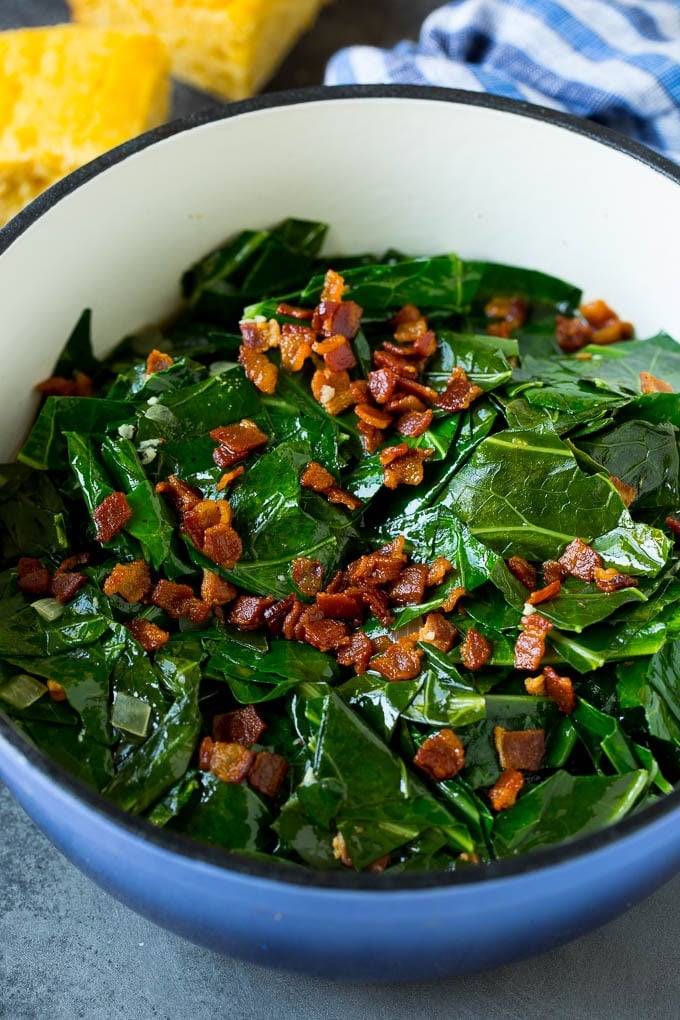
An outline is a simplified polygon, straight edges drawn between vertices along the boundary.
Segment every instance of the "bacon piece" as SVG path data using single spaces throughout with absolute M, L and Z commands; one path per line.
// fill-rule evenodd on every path
M 513 331 L 522 326 L 526 321 L 528 310 L 527 302 L 519 296 L 494 296 L 486 305 L 484 310 L 487 318 L 501 320 L 500 322 L 488 324 L 487 331 L 490 335 L 509 337 Z
M 222 491 L 227 488 L 230 483 L 234 481 L 243 474 L 245 469 L 243 465 L 241 464 L 222 475 L 216 486 L 217 491 Z
M 157 651 L 169 640 L 170 634 L 153 622 L 143 619 L 136 619 L 125 624 L 144 651 L 150 654 Z
M 354 403 L 359 404 L 370 403 L 372 398 L 369 384 L 367 379 L 358 379 L 350 381 L 350 391 Z
M 182 514 L 203 498 L 201 491 L 197 488 L 185 482 L 175 475 L 169 475 L 166 481 L 161 481 L 156 484 L 154 491 L 158 494 L 168 495 L 171 499 L 179 513 Z
M 51 578 L 49 589 L 51 595 L 62 603 L 68 602 L 86 582 L 87 578 L 82 573 L 76 572 L 61 572 L 57 571 Z
M 595 570 L 602 566 L 602 560 L 598 553 L 577 536 L 566 548 L 558 561 L 567 574 L 588 582 L 593 580 Z
M 213 742 L 209 752 L 210 756 L 209 763 L 209 771 L 222 781 L 228 783 L 237 784 L 243 781 L 246 777 L 255 760 L 255 753 L 237 743 Z M 200 760 L 207 760 L 207 750 L 201 755 Z
M 348 627 L 340 621 L 325 617 L 322 611 L 316 606 L 309 606 L 304 608 L 295 627 L 295 636 L 297 640 L 301 640 L 323 652 L 329 652 L 340 647 L 346 642 L 348 635 Z
M 614 319 L 618 319 L 618 315 L 612 310 L 604 300 L 597 299 L 591 302 L 582 304 L 579 308 L 579 312 L 588 323 L 594 328 L 599 329 L 606 325 Z
M 300 481 L 302 487 L 320 494 L 325 494 L 329 489 L 337 484 L 335 479 L 331 473 L 321 464 L 314 461 L 310 461 L 303 471 Z
M 301 320 L 311 320 L 313 316 L 313 309 L 309 309 L 291 305 L 282 301 L 276 308 L 276 315 L 284 317 L 293 318 Z
M 353 868 L 354 864 L 348 850 L 345 840 L 341 832 L 339 830 L 333 838 L 332 843 L 333 854 L 334 858 L 348 868 Z
M 410 378 L 401 378 L 399 385 L 400 391 L 408 395 L 414 396 L 422 401 L 425 405 L 436 403 L 438 395 L 436 391 L 430 387 L 415 381 Z
M 528 590 L 532 591 L 535 589 L 537 581 L 537 571 L 535 567 L 522 557 L 518 556 L 511 556 L 507 561 L 507 566 L 510 571 Z
M 363 505 L 361 500 L 352 494 L 338 486 L 332 486 L 325 495 L 329 503 L 336 505 L 344 505 L 351 513 L 357 510 Z
M 639 583 L 637 579 L 621 573 L 615 568 L 603 569 L 605 568 L 597 568 L 594 573 L 595 584 L 599 590 L 606 593 L 610 593 L 624 588 L 637 587 Z
M 287 324 L 282 326 L 279 346 L 281 357 L 281 367 L 287 371 L 300 372 L 306 361 L 313 356 L 312 346 L 316 339 L 316 333 L 311 327 L 298 324 Z
M 34 388 L 36 392 L 40 392 L 46 396 L 79 396 L 88 397 L 93 395 L 94 389 L 92 380 L 86 373 L 76 371 L 72 379 L 56 376 L 51 377 L 37 384 Z
M 468 408 L 473 401 L 484 392 L 482 388 L 470 382 L 465 371 L 462 367 L 458 366 L 452 372 L 444 391 L 434 402 L 435 406 L 448 412 L 453 413 Z
M 557 580 L 562 581 L 567 574 L 567 572 L 559 561 L 553 560 L 547 560 L 542 565 L 542 570 L 545 583 L 549 584 Z
M 306 557 L 300 557 L 292 561 L 291 568 L 291 574 L 293 581 L 300 592 L 307 597 L 312 597 L 322 590 L 324 569 L 319 560 Z
M 371 658 L 374 653 L 373 643 L 366 633 L 359 631 L 350 636 L 348 643 L 338 650 L 337 661 L 342 666 L 353 667 L 357 675 L 365 673 L 369 668 Z
M 547 696 L 553 701 L 564 714 L 571 714 L 574 710 L 576 706 L 576 700 L 572 680 L 568 677 L 559 676 L 552 667 L 546 666 L 543 670 L 544 683 Z
M 377 404 L 385 404 L 392 399 L 396 392 L 399 381 L 399 377 L 395 372 L 388 368 L 380 368 L 368 373 L 368 386 L 371 395 Z
M 418 368 L 404 357 L 404 352 L 398 349 L 396 354 L 391 350 L 383 348 L 374 351 L 372 355 L 372 359 L 375 369 L 388 369 L 396 375 L 399 379 L 400 385 L 416 380 L 418 375 Z
M 390 586 L 387 592 L 390 601 L 397 606 L 419 605 L 424 599 L 428 573 L 428 567 L 424 564 L 411 564 L 403 569 L 399 576 Z
M 385 410 L 392 414 L 402 416 L 409 413 L 416 412 L 422 412 L 426 410 L 426 405 L 420 398 L 413 394 L 398 393 L 395 397 L 389 400 L 385 405 Z
M 28 557 L 20 557 L 17 566 L 18 587 L 24 594 L 33 595 L 43 594 L 49 590 L 51 576 L 49 571 L 43 567 L 39 559 Z
M 361 593 L 362 599 L 368 607 L 370 611 L 380 622 L 385 627 L 389 627 L 393 621 L 394 618 L 388 607 L 388 602 L 386 593 L 378 588 L 366 588 Z
M 104 593 L 109 596 L 117 594 L 129 603 L 141 602 L 151 589 L 152 585 L 151 573 L 147 564 L 143 559 L 138 559 L 126 564 L 117 563 L 104 581 L 103 588 Z
M 672 531 L 675 536 L 680 536 L 680 518 L 673 516 L 668 516 L 665 520 L 666 526 Z
M 243 339 L 243 346 L 251 351 L 262 352 L 279 346 L 281 331 L 278 321 L 274 319 L 262 321 L 254 319 L 252 320 L 242 320 L 239 324 L 240 331 Z
M 554 580 L 542 588 L 534 591 L 530 593 L 527 599 L 528 604 L 533 605 L 537 605 L 556 597 L 561 592 L 561 580 Z
M 674 388 L 667 382 L 654 376 L 645 370 L 640 373 L 640 383 L 642 393 L 672 393 Z
M 469 669 L 474 671 L 480 668 L 488 661 L 492 654 L 492 647 L 486 638 L 472 626 L 468 631 L 461 647 L 461 656 L 463 664 Z
M 350 388 L 350 379 L 348 371 L 334 372 L 327 368 L 315 370 L 311 383 L 312 392 L 316 400 L 322 405 L 329 415 L 335 416 L 341 413 L 354 403 Z
M 232 712 L 217 715 L 213 718 L 212 739 L 217 742 L 236 743 L 248 747 L 257 742 L 267 728 L 266 724 L 259 715 L 254 705 L 250 704 Z
M 198 761 L 199 769 L 205 771 L 209 771 L 214 743 L 211 737 L 206 736 L 202 741 L 199 747 L 199 757 Z
M 506 730 L 501 726 L 495 726 L 493 732 L 494 741 L 502 769 L 516 769 L 526 771 L 536 771 L 540 769 L 545 749 L 545 731 L 541 729 L 530 729 L 514 731 Z
M 357 424 L 357 428 L 360 434 L 363 451 L 368 455 L 375 453 L 384 441 L 384 433 L 380 430 L 360 420 Z
M 545 669 L 544 672 L 536 677 L 530 678 L 525 678 L 524 682 L 524 686 L 527 693 L 533 696 L 543 697 L 546 696 L 545 674 Z
M 357 336 L 360 328 L 363 310 L 355 301 L 335 301 L 327 299 L 322 299 L 316 308 L 312 320 L 312 325 L 315 330 L 325 336 L 341 335 L 350 340 Z
M 256 630 L 263 626 L 265 621 L 264 615 L 266 610 L 274 605 L 275 599 L 271 596 L 239 595 L 232 605 L 228 619 L 229 623 L 244 631 L 251 631 Z
M 152 591 L 150 599 L 153 604 L 162 609 L 170 616 L 175 619 L 186 617 L 193 623 L 199 623 L 204 621 L 210 613 L 210 606 L 196 598 L 190 586 L 166 580 L 160 579 Z
M 592 340 L 593 331 L 591 326 L 578 317 L 569 318 L 562 315 L 556 315 L 556 323 L 555 338 L 558 345 L 563 352 L 568 354 L 579 350 L 588 344 Z
M 465 750 L 459 737 L 449 728 L 444 728 L 426 739 L 419 749 L 413 760 L 414 764 L 431 776 L 435 781 L 442 781 L 454 778 L 465 767 Z
M 284 622 L 286 618 L 295 604 L 301 605 L 292 593 L 265 609 L 264 615 L 264 622 L 272 634 L 279 635 L 282 633 Z
M 426 318 L 419 314 L 418 317 L 413 319 L 397 322 L 393 320 L 395 327 L 394 336 L 399 344 L 411 344 L 419 337 L 428 332 L 428 323 Z
M 52 679 L 47 679 L 46 684 L 49 698 L 53 701 L 59 703 L 67 700 L 67 693 L 62 684 Z
M 549 620 L 535 612 L 529 615 L 522 616 L 521 621 L 523 630 L 518 636 L 514 649 L 514 664 L 516 668 L 530 671 L 534 671 L 539 668 L 541 659 L 545 652 L 545 638 L 547 634 L 554 626 Z
M 424 462 L 435 453 L 434 448 L 412 448 L 405 443 L 395 446 L 389 446 L 378 455 L 383 468 L 385 488 L 395 489 L 401 484 L 416 486 L 422 482 L 424 477 Z
M 628 508 L 637 497 L 638 491 L 636 487 L 629 485 L 621 479 L 613 475 L 609 475 L 610 480 L 620 495 L 625 506 Z
M 326 272 L 320 298 L 323 301 L 341 302 L 346 289 L 344 278 L 337 272 L 330 267 Z
M 387 429 L 392 423 L 392 416 L 383 410 L 368 404 L 359 404 L 355 406 L 355 413 L 362 421 L 371 426 L 378 429 Z
M 460 599 L 467 594 L 466 588 L 459 586 L 451 589 L 441 607 L 442 612 L 453 612 L 457 606 Z
M 234 600 L 238 593 L 237 588 L 227 580 L 216 573 L 209 570 L 204 569 L 201 586 L 201 600 L 213 607 L 218 606 L 223 606 Z
M 599 345 L 607 345 L 632 338 L 634 331 L 631 323 L 622 321 L 617 318 L 600 329 L 594 330 L 592 338 L 592 343 Z
M 353 585 L 375 587 L 381 586 L 395 581 L 406 564 L 407 559 L 403 551 L 405 541 L 403 536 L 399 536 L 393 541 L 374 552 L 367 554 L 348 564 L 346 570 L 348 579 Z
M 162 352 L 157 349 L 153 349 L 147 357 L 145 369 L 147 376 L 151 375 L 168 368 L 174 364 L 174 360 L 169 354 Z
M 429 408 L 421 412 L 417 411 L 411 411 L 404 414 L 397 420 L 396 429 L 400 434 L 411 437 L 416 437 L 423 434 L 429 427 L 433 418 L 433 413 Z
M 278 378 L 278 367 L 272 363 L 264 353 L 242 346 L 239 349 L 238 362 L 244 369 L 245 375 L 254 386 L 262 392 L 270 395 L 275 392 Z
M 231 525 L 223 523 L 218 523 L 206 529 L 204 534 L 203 553 L 210 559 L 225 570 L 232 569 L 243 553 L 243 546 L 241 538 Z
M 508 769 L 503 771 L 497 782 L 487 793 L 493 809 L 497 812 L 510 808 L 516 803 L 518 795 L 524 784 L 524 778 L 521 772 L 515 769 Z
M 418 641 L 430 644 L 445 653 L 449 652 L 453 646 L 458 636 L 458 630 L 440 613 L 428 613 L 424 623 L 417 635 Z
M 256 752 L 255 760 L 250 767 L 247 775 L 248 781 L 255 789 L 267 796 L 274 797 L 281 788 L 290 769 L 288 762 L 280 755 L 266 751 Z
M 580 313 L 594 330 L 592 339 L 595 344 L 608 344 L 631 338 L 634 332 L 631 323 L 622 321 L 617 314 L 603 300 L 599 299 L 580 306 Z
M 373 659 L 370 665 L 389 681 L 412 680 L 419 675 L 421 669 L 422 651 L 414 647 L 408 639 L 401 639 L 390 644 L 383 654 Z
M 102 501 L 93 511 L 93 519 L 96 526 L 96 540 L 103 543 L 108 542 L 123 529 L 132 516 L 132 511 L 127 501 L 125 494 L 121 492 L 113 492 Z
M 316 595 L 316 604 L 325 616 L 336 619 L 360 620 L 363 615 L 364 604 L 359 590 L 351 588 L 349 592 L 340 592 L 334 593 L 322 592 Z
M 430 566 L 429 564 L 426 582 L 427 587 L 436 586 L 442 583 L 449 572 L 453 569 L 450 561 L 445 557 L 438 555 Z
M 305 607 L 300 601 L 294 598 L 283 620 L 281 627 L 281 634 L 288 640 L 296 639 L 296 630 Z M 267 611 L 268 612 L 275 610 L 276 606 Z
M 204 499 L 199 501 L 182 514 L 182 529 L 189 537 L 197 549 L 203 549 L 206 529 L 221 522 L 221 514 L 217 501 Z
M 265 445 L 269 438 L 254 422 L 248 419 L 243 419 L 238 422 L 230 425 L 217 427 L 210 431 L 210 437 L 219 444 L 218 448 L 214 451 L 213 458 L 218 465 L 223 468 L 228 468 L 239 461 L 244 459 L 253 451 Z
M 326 366 L 330 371 L 337 372 L 350 369 L 356 366 L 357 362 L 353 351 L 346 337 L 336 333 L 322 341 L 313 343 L 312 348 L 313 352 L 321 356 Z

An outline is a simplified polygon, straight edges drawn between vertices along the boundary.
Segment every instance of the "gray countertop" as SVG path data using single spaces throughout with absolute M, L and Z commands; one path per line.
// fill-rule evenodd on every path
M 166 932 L 131 912 L 87 880 L 48 843 L 0 784 L 0 1017 L 4 1020 L 97 1020 L 101 1018 L 192 1020 L 224 1015 L 234 1020 L 295 1017 L 299 1020 L 398 1020 L 415 1017 L 498 1018 L 540 1018 L 545 1020 L 673 1018 L 680 1014 L 680 877 L 609 925 L 565 947 L 529 961 L 479 975 L 426 984 L 360 986 L 298 977 L 219 957 Z M 320 83 L 326 59 L 340 46 L 356 42 L 387 45 L 403 37 L 415 37 L 421 20 L 439 3 L 425 0 L 343 0 L 325 11 L 315 29 L 298 45 L 270 86 L 280 88 Z M 66 6 L 58 0 L 0 0 L 0 29 L 66 20 Z M 182 113 L 210 105 L 210 99 L 181 86 L 175 93 L 175 112 Z M 650 846 L 650 868 L 654 868 L 654 848 Z

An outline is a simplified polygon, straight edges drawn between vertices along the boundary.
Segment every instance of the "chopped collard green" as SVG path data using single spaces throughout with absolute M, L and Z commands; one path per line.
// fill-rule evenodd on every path
M 669 792 L 680 777 L 680 455 L 680 347 L 665 333 L 643 340 L 600 299 L 583 306 L 578 288 L 539 272 L 445 255 L 320 257 L 327 227 L 290 218 L 272 230 L 247 230 L 185 272 L 182 310 L 170 324 L 128 337 L 103 361 L 93 357 L 85 311 L 48 380 L 38 384 L 43 403 L 15 463 L 0 467 L 0 708 L 47 754 L 114 803 L 166 827 L 231 851 L 317 868 L 379 871 L 452 870 L 567 840 L 610 824 Z

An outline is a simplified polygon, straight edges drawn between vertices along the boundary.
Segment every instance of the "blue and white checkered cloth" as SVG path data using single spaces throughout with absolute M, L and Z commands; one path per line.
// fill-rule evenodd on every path
M 328 64 L 325 84 L 376 83 L 424 84 L 486 92 L 525 100 L 585 117 L 622 132 L 680 163 L 680 0 L 645 0 L 622 2 L 612 0 L 456 0 L 434 11 L 424 22 L 418 43 L 403 41 L 390 51 L 358 45 L 337 52 Z

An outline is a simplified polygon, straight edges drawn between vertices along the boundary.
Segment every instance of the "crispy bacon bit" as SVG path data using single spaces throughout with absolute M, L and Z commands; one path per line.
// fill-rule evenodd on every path
M 317 606 L 310 606 L 303 609 L 295 629 L 295 637 L 324 652 L 329 652 L 343 646 L 348 636 L 348 629 L 346 625 L 338 620 L 327 618 Z
M 311 320 L 313 316 L 313 309 L 309 309 L 291 305 L 287 303 L 280 303 L 276 309 L 276 315 L 289 318 L 293 318 L 303 320 Z
M 316 604 L 323 614 L 329 618 L 340 619 L 359 620 L 363 616 L 364 606 L 361 592 L 356 589 L 350 589 L 349 592 L 339 592 L 335 593 L 321 592 L 316 597 Z
M 216 486 L 217 491 L 222 491 L 227 488 L 229 484 L 234 481 L 243 474 L 245 469 L 243 465 L 241 464 L 222 475 Z
M 445 390 L 435 401 L 435 406 L 448 412 L 453 413 L 468 408 L 474 399 L 483 393 L 482 388 L 470 382 L 465 371 L 462 367 L 458 366 L 451 373 Z
M 60 602 L 65 603 L 71 599 L 86 582 L 86 577 L 82 573 L 76 572 L 56 572 L 51 579 L 49 588 L 50 594 Z
M 602 560 L 598 553 L 577 536 L 566 548 L 558 561 L 567 574 L 588 582 L 593 581 L 595 569 L 602 567 Z
M 31 557 L 21 557 L 17 565 L 18 587 L 23 593 L 31 595 L 43 594 L 48 591 L 51 577 L 50 572 L 44 568 L 39 560 Z
M 490 335 L 503 336 L 509 336 L 516 329 L 521 327 L 526 321 L 528 310 L 527 302 L 519 296 L 494 296 L 486 305 L 484 310 L 487 318 L 502 321 L 495 323 L 491 323 L 486 330 Z
M 48 691 L 48 695 L 51 700 L 55 702 L 62 702 L 67 700 L 67 694 L 65 688 L 58 682 L 52 679 L 47 679 L 46 684 Z
M 323 358 L 325 365 L 330 371 L 337 372 L 353 368 L 357 364 L 355 355 L 346 337 L 338 333 L 332 335 L 326 339 L 312 344 L 312 351 Z
M 291 568 L 291 578 L 298 589 L 305 597 L 312 597 L 322 590 L 323 582 L 323 566 L 320 561 L 306 557 L 300 557 L 292 561 Z
M 151 375 L 168 368 L 174 364 L 174 360 L 169 354 L 162 352 L 157 349 L 153 349 L 147 357 L 145 370 L 147 376 Z
M 429 567 L 426 583 L 428 587 L 432 586 L 436 586 L 442 583 L 447 575 L 452 569 L 452 564 L 446 557 L 438 556 Z
M 534 591 L 530 593 L 527 599 L 528 604 L 533 605 L 537 605 L 549 600 L 559 595 L 561 588 L 561 580 L 554 580 L 542 588 Z
M 300 601 L 294 598 L 283 620 L 281 627 L 281 634 L 288 640 L 296 639 L 296 630 L 305 607 Z M 274 606 L 268 613 L 275 611 L 279 606 Z
M 141 602 L 151 589 L 152 585 L 151 573 L 147 564 L 143 559 L 138 559 L 126 564 L 117 563 L 104 581 L 103 588 L 104 593 L 109 596 L 117 594 L 129 603 Z
M 205 541 L 205 533 L 208 528 L 220 523 L 230 524 L 231 512 L 227 501 L 219 501 L 227 508 L 224 521 L 217 501 L 203 498 L 182 514 L 182 529 L 190 538 L 196 548 L 202 549 Z
M 209 763 L 209 771 L 222 781 L 227 783 L 238 784 L 246 778 L 255 760 L 255 753 L 237 743 L 219 742 L 213 742 L 209 752 L 210 756 Z M 200 758 L 206 761 L 208 752 L 206 751 Z
M 353 868 L 354 864 L 350 855 L 344 837 L 339 830 L 333 838 L 332 843 L 333 854 L 334 858 L 348 868 Z
M 639 583 L 637 579 L 621 573 L 615 568 L 597 568 L 594 573 L 595 584 L 599 590 L 606 593 L 610 593 L 624 588 L 637 587 Z
M 587 322 L 594 328 L 598 329 L 603 327 L 613 319 L 618 319 L 617 314 L 609 307 L 603 299 L 598 299 L 591 302 L 582 304 L 579 309 L 580 313 Z
M 532 729 L 513 731 L 506 730 L 501 726 L 495 726 L 493 731 L 494 741 L 502 769 L 519 769 L 525 771 L 536 771 L 540 769 L 545 749 L 545 731 L 541 729 Z
M 281 330 L 279 346 L 281 357 L 281 367 L 287 371 L 294 372 L 301 371 L 305 363 L 313 355 L 312 346 L 316 339 L 316 333 L 311 327 L 297 324 L 284 324 Z
M 418 605 L 423 601 L 427 581 L 428 567 L 424 564 L 411 564 L 403 569 L 399 576 L 390 586 L 387 593 L 391 602 L 397 606 Z
M 563 580 L 567 573 L 567 572 L 559 561 L 553 560 L 547 560 L 542 565 L 542 570 L 545 583 L 549 584 L 557 580 Z
M 543 674 L 546 694 L 558 707 L 565 714 L 571 714 L 574 710 L 576 706 L 576 700 L 572 680 L 568 677 L 559 676 L 552 667 L 546 666 L 543 670 Z
M 213 455 L 215 462 L 221 467 L 226 469 L 241 460 L 245 459 L 251 452 L 267 443 L 269 437 L 252 421 L 248 419 L 242 419 L 241 421 L 230 425 L 217 427 L 210 431 L 210 437 L 219 444 Z
M 372 660 L 370 665 L 379 672 L 389 681 L 412 680 L 419 675 L 421 669 L 422 651 L 414 647 L 408 639 L 402 639 L 390 644 L 383 654 Z
M 434 448 L 412 448 L 403 443 L 396 446 L 389 446 L 378 455 L 384 470 L 384 486 L 389 489 L 395 489 L 401 484 L 416 486 L 423 482 L 424 472 L 424 462 L 435 453 Z
M 394 541 L 376 551 L 363 556 L 347 565 L 347 575 L 352 584 L 361 586 L 378 587 L 396 580 L 406 563 L 406 557 L 403 551 L 404 541 L 403 536 L 399 536 Z
M 346 289 L 344 278 L 337 272 L 330 267 L 326 273 L 324 278 L 324 282 L 320 297 L 321 301 L 326 301 L 341 302 Z
M 524 679 L 524 686 L 527 693 L 533 696 L 537 696 L 542 697 L 546 696 L 545 671 L 535 677 L 529 677 Z
M 640 383 L 642 393 L 672 393 L 673 389 L 671 385 L 665 381 L 654 376 L 645 370 L 640 373 Z
M 281 331 L 277 319 L 263 320 L 253 319 L 251 320 L 242 320 L 239 324 L 240 331 L 243 339 L 243 347 L 253 351 L 262 352 L 279 346 Z
M 384 411 L 378 408 L 368 404 L 358 404 L 355 408 L 355 413 L 362 421 L 371 426 L 378 429 L 386 429 L 392 424 L 392 416 Z
M 198 764 L 200 769 L 204 771 L 209 771 L 214 743 L 211 737 L 207 736 L 202 741 L 199 748 L 199 757 Z
M 468 631 L 461 647 L 461 656 L 463 664 L 469 669 L 474 671 L 478 669 L 486 663 L 492 654 L 492 647 L 486 638 L 472 626 Z
M 366 633 L 359 631 L 350 636 L 348 643 L 339 649 L 337 657 L 338 663 L 342 666 L 353 667 L 357 675 L 363 674 L 368 670 L 371 658 L 374 653 L 373 643 Z
M 397 431 L 404 436 L 415 437 L 422 435 L 429 427 L 433 418 L 433 412 L 429 409 L 422 411 L 409 411 L 402 415 L 398 420 L 396 426 Z
M 430 387 L 417 382 L 409 378 L 401 378 L 399 386 L 401 391 L 405 393 L 416 397 L 426 404 L 432 404 L 436 402 L 438 395 L 436 391 Z
M 260 792 L 269 797 L 274 797 L 282 786 L 289 771 L 290 767 L 287 761 L 280 755 L 266 751 L 256 752 L 255 760 L 249 769 L 247 777 L 250 784 Z
M 210 606 L 195 597 L 192 588 L 187 585 L 162 579 L 157 582 L 152 592 L 150 599 L 153 604 L 162 609 L 170 616 L 175 619 L 186 617 L 193 623 L 204 622 L 210 612 Z
M 680 536 L 680 518 L 673 516 L 668 516 L 665 520 L 666 525 L 676 536 Z
M 428 613 L 424 623 L 417 635 L 418 641 L 430 644 L 445 653 L 449 652 L 453 646 L 458 636 L 458 630 L 440 613 Z
M 244 369 L 246 376 L 253 385 L 262 392 L 270 395 L 275 392 L 278 378 L 278 368 L 268 358 L 264 353 L 242 346 L 239 349 L 238 362 Z
M 377 404 L 385 404 L 392 399 L 395 394 L 399 380 L 399 376 L 389 368 L 381 368 L 371 371 L 368 375 L 368 387 L 371 395 Z
M 238 593 L 236 587 L 228 581 L 217 574 L 204 568 L 201 586 L 201 600 L 213 607 L 218 606 L 223 606 L 234 600 Z
M 217 715 L 213 718 L 212 739 L 217 742 L 237 743 L 249 748 L 252 744 L 257 743 L 267 727 L 253 704 L 234 711 Z
M 59 565 L 56 572 L 72 571 L 77 567 L 87 565 L 89 562 L 91 557 L 89 552 L 84 552 L 80 553 L 74 554 L 64 559 Z
M 362 506 L 362 501 L 347 491 L 335 485 L 329 489 L 325 495 L 329 503 L 345 506 L 350 512 L 354 512 Z
M 518 795 L 524 784 L 524 778 L 521 772 L 515 769 L 508 769 L 503 771 L 499 779 L 487 793 L 493 809 L 497 812 L 510 808 L 516 803 Z
M 99 542 L 106 543 L 118 534 L 132 517 L 132 511 L 127 501 L 125 494 L 121 492 L 113 492 L 102 501 L 94 510 L 92 515 L 96 528 L 96 538 Z
M 72 380 L 55 375 L 37 384 L 34 388 L 36 392 L 40 392 L 46 396 L 77 396 L 88 397 L 93 395 L 93 384 L 91 378 L 83 372 L 76 371 Z
M 557 315 L 555 337 L 557 344 L 564 353 L 572 353 L 579 350 L 588 344 L 592 340 L 593 331 L 591 326 L 578 317 L 568 318 L 562 315 Z
M 514 664 L 516 668 L 530 671 L 534 671 L 539 668 L 541 659 L 545 652 L 545 638 L 547 634 L 554 626 L 549 620 L 535 612 L 529 615 L 522 616 L 521 621 L 523 630 L 518 636 L 514 649 Z
M 203 498 L 199 489 L 185 482 L 175 475 L 169 475 L 166 481 L 161 481 L 156 484 L 154 491 L 158 494 L 165 494 L 169 496 L 174 504 L 177 511 L 181 514 L 188 510 L 197 502 Z
M 347 371 L 334 372 L 327 368 L 316 370 L 312 378 L 311 385 L 312 392 L 315 398 L 332 417 L 341 413 L 354 403 L 350 387 L 350 378 Z
M 404 352 L 397 348 L 397 354 L 388 349 L 378 349 L 373 352 L 372 359 L 375 369 L 388 369 L 398 377 L 400 386 L 407 382 L 412 382 L 418 377 L 418 369 L 415 365 L 410 363 L 404 355 Z M 431 403 L 436 397 L 436 392 L 432 391 Z
M 599 345 L 608 345 L 632 338 L 634 331 L 631 323 L 622 321 L 617 318 L 612 321 L 600 329 L 594 330 L 592 338 L 593 343 Z
M 384 433 L 380 430 L 361 421 L 357 422 L 357 428 L 360 434 L 363 451 L 368 455 L 375 453 L 384 441 Z
M 459 737 L 450 728 L 444 728 L 426 739 L 419 749 L 413 760 L 415 765 L 427 773 L 437 782 L 454 778 L 465 766 L 465 750 Z
M 592 339 L 595 344 L 608 344 L 631 338 L 634 332 L 631 323 L 622 321 L 617 314 L 603 300 L 599 299 L 580 306 L 580 313 L 594 330 Z
M 271 596 L 239 595 L 233 603 L 229 616 L 229 623 L 235 626 L 240 630 L 251 631 L 261 628 L 265 622 L 264 615 L 265 611 L 275 604 L 275 599 Z
M 620 495 L 625 506 L 628 508 L 637 497 L 638 491 L 636 487 L 629 485 L 621 479 L 613 475 L 609 475 L 610 480 Z
M 150 621 L 142 619 L 137 619 L 126 624 L 135 639 L 148 654 L 156 652 L 169 640 L 170 634 L 156 624 Z
M 457 606 L 461 598 L 467 594 L 466 588 L 458 586 L 450 590 L 447 596 L 441 607 L 442 612 L 453 612 Z
M 389 610 L 387 597 L 385 593 L 379 589 L 370 589 L 362 590 L 362 598 L 372 614 L 377 618 L 384 627 L 389 627 L 394 619 L 393 615 Z
M 532 591 L 535 589 L 537 581 L 537 571 L 535 567 L 522 557 L 518 556 L 511 556 L 507 561 L 507 566 L 510 571 L 528 590 Z
M 225 570 L 232 569 L 243 553 L 243 545 L 239 535 L 230 524 L 220 523 L 207 528 L 204 534 L 203 553 L 210 559 Z
M 355 404 L 361 404 L 370 403 L 372 398 L 371 393 L 367 379 L 359 379 L 350 381 L 350 393 Z
M 331 473 L 321 464 L 311 460 L 303 472 L 300 481 L 302 487 L 320 494 L 325 494 L 329 489 L 337 484 L 335 479 Z

